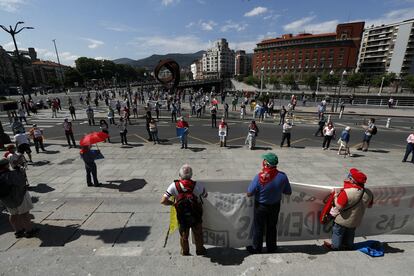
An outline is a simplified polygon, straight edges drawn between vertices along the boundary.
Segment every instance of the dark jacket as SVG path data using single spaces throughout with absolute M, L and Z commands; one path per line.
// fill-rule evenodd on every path
M 80 154 L 85 164 L 85 168 L 86 167 L 90 168 L 96 166 L 95 161 L 98 155 L 98 151 L 87 150 L 89 151 L 84 151 L 84 152 Z
M 26 180 L 24 174 L 18 170 L 12 171 L 7 171 L 0 173 L 0 199 L 7 208 L 16 208 L 22 204 L 25 195 L 27 190 L 26 185 Z

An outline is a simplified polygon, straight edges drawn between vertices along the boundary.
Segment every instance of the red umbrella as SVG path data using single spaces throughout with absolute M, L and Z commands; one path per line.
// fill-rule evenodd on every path
M 87 146 L 101 142 L 102 142 L 109 138 L 109 135 L 103 132 L 92 132 L 92 133 L 85 135 L 80 141 L 80 145 L 83 146 Z

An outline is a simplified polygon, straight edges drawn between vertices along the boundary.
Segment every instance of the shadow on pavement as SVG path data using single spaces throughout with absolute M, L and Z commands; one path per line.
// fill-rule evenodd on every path
M 191 147 L 189 147 L 187 148 L 193 152 L 200 152 L 206 150 L 206 148 Z
M 241 148 L 244 146 L 238 145 L 229 145 L 231 146 L 226 146 L 227 149 L 236 149 Z
M 38 238 L 41 242 L 40 247 L 59 246 L 64 246 L 68 243 L 76 240 L 83 236 L 96 236 L 96 240 L 101 240 L 105 243 L 110 244 L 121 243 L 125 243 L 133 241 L 144 241 L 150 233 L 151 226 L 133 226 L 122 228 L 118 228 L 98 230 L 94 230 L 80 229 L 80 224 L 75 224 L 64 226 L 60 226 L 45 224 L 36 224 L 36 227 L 40 229 L 39 234 L 34 239 Z M 129 235 L 120 235 L 126 231 Z
M 277 252 L 278 254 L 289 253 L 304 253 L 310 255 L 320 255 L 327 254 L 329 251 L 324 248 L 323 246 L 315 244 L 311 244 L 307 245 L 288 245 L 278 246 Z
M 38 167 L 50 164 L 51 162 L 47 160 L 43 160 L 41 161 L 37 161 L 31 164 L 32 166 L 37 167 Z
M 46 151 L 41 152 L 44 154 L 55 154 L 60 153 L 60 151 L 54 150 L 48 150 Z
M 51 187 L 44 183 L 40 183 L 36 185 L 38 186 L 32 186 L 27 189 L 30 191 L 32 191 L 38 193 L 46 193 L 54 191 L 55 189 Z
M 388 153 L 391 151 L 385 150 L 375 149 L 377 150 L 368 150 L 375 153 Z
M 351 158 L 354 158 L 365 157 L 365 155 L 359 154 L 352 154 Z
M 405 250 L 398 248 L 390 246 L 389 243 L 385 242 L 383 243 L 384 251 L 385 254 L 390 253 L 401 253 L 405 252 Z
M 71 159 L 66 159 L 62 161 L 59 163 L 57 164 L 59 165 L 63 165 L 70 164 L 74 163 L 72 162 L 75 161 L 75 158 L 69 158 Z
M 271 147 L 267 147 L 255 146 L 253 150 L 272 150 L 272 148 Z
M 206 257 L 210 258 L 211 263 L 216 263 L 224 266 L 231 265 L 238 265 L 242 264 L 245 258 L 250 255 L 247 251 L 242 249 L 226 248 L 222 248 L 214 247 L 216 248 L 211 248 L 207 249 L 207 252 Z
M 121 148 L 128 148 L 139 147 L 143 146 L 143 144 L 139 144 L 129 143 L 126 145 L 121 145 Z
M 132 179 L 128 180 L 117 180 L 109 181 L 108 180 L 109 184 L 102 184 L 101 188 L 116 189 L 120 191 L 118 192 L 133 192 L 137 190 L 141 189 L 147 184 L 146 180 L 142 179 Z
M 299 149 L 304 149 L 307 147 L 303 146 L 292 146 L 292 148 Z

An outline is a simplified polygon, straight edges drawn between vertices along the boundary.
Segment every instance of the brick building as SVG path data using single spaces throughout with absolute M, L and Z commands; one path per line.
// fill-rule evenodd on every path
M 293 73 L 296 79 L 301 80 L 305 75 L 312 74 L 320 75 L 331 71 L 338 72 L 345 70 L 350 73 L 357 67 L 358 52 L 360 47 L 362 34 L 364 30 L 364 22 L 355 22 L 337 25 L 336 32 L 332 33 L 314 34 L 304 33 L 296 35 L 286 34 L 281 37 L 261 41 L 254 50 L 253 63 L 253 76 L 261 77 L 262 70 L 265 77 L 275 76 L 280 77 L 286 74 Z
M 236 51 L 235 56 L 235 76 L 246 76 L 250 74 L 251 72 L 251 59 L 249 55 L 243 50 L 238 50 L 240 51 Z

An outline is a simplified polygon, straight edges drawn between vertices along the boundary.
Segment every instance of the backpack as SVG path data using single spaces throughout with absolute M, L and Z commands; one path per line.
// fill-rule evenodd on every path
M 376 135 L 377 133 L 377 127 L 374 125 L 371 132 L 372 135 Z
M 187 227 L 193 227 L 201 222 L 202 214 L 202 208 L 198 198 L 194 195 L 193 191 L 197 182 L 193 182 L 192 188 L 184 192 L 180 185 L 180 181 L 175 180 L 175 186 L 178 192 L 174 206 L 175 206 L 177 214 L 177 219 L 181 227 L 189 228 Z

